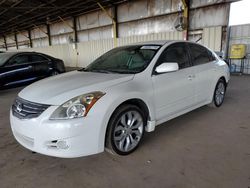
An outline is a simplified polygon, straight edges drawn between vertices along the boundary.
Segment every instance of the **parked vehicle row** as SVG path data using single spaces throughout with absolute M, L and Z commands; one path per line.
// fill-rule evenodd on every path
M 16 140 L 26 148 L 39 153 L 52 156 L 68 158 L 84 156 L 103 152 L 105 148 L 110 152 L 122 155 L 126 155 L 134 151 L 141 144 L 145 132 L 153 132 L 156 126 L 162 123 L 207 104 L 217 107 L 222 105 L 230 76 L 227 64 L 212 51 L 201 45 L 192 42 L 176 41 L 154 41 L 115 48 L 101 56 L 84 69 L 59 75 L 36 82 L 22 90 L 14 102 L 10 114 L 11 127 Z

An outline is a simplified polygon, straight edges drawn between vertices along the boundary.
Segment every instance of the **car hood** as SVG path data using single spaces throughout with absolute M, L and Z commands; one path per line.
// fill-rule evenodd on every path
M 42 80 L 34 83 L 28 86 L 21 91 L 18 96 L 26 100 L 37 103 L 53 105 L 60 105 L 65 102 L 77 96 L 91 92 L 96 91 L 105 91 L 105 89 L 111 86 L 133 79 L 134 75 L 128 74 L 115 74 L 97 73 L 91 72 L 71 71 L 73 72 L 66 73 L 48 78 Z

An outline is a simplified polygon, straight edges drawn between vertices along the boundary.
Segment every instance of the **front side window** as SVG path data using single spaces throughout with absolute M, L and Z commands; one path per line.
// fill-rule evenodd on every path
M 102 72 L 107 73 L 111 72 L 118 73 L 124 73 L 133 74 L 138 73 L 144 70 L 148 65 L 149 64 L 156 53 L 161 46 L 155 45 L 136 45 L 134 46 L 128 46 L 117 48 L 114 49 L 108 52 L 101 56 L 92 63 L 85 69 L 82 71 L 98 72 Z
M 215 59 L 211 52 L 209 51 L 204 47 L 200 45 L 193 44 L 189 44 L 190 52 L 191 53 L 192 61 L 193 65 L 199 65 L 207 63 L 211 61 L 215 60 Z
M 184 68 L 189 67 L 189 61 L 187 49 L 185 44 L 183 43 L 176 43 L 178 44 L 174 44 L 168 47 L 167 48 L 161 55 L 157 63 L 157 65 L 159 65 L 163 63 L 178 63 L 179 67 L 179 69 L 183 69 Z
M 19 55 L 14 57 L 13 57 L 8 64 L 9 65 L 17 65 L 24 64 L 29 62 L 29 59 L 28 55 Z

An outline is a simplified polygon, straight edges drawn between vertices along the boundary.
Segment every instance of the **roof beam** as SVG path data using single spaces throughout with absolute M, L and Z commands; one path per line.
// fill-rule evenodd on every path
M 8 49 L 7 43 L 6 39 L 5 34 L 3 37 L 5 46 L 6 52 Z
M 40 5 L 32 9 L 27 11 L 12 18 L 0 24 L 0 26 L 1 26 L 7 23 L 17 19 L 18 18 L 26 15 L 27 14 L 32 12 L 38 9 L 40 9 L 38 8 L 44 6 L 47 4 L 40 4 Z M 53 2 L 57 0 L 52 0 Z
M 73 17 L 73 23 L 74 37 L 74 42 L 77 43 L 79 42 L 78 38 L 77 25 L 77 18 L 75 17 Z
M 0 5 L 4 4 L 7 0 L 2 0 L 0 3 Z
M 114 46 L 117 47 L 117 28 L 116 17 L 116 13 L 115 11 L 113 17 L 98 1 L 97 3 L 98 5 L 101 9 L 111 20 L 113 24 L 113 32 Z M 112 9 L 113 11 L 115 10 L 116 12 L 116 9 Z
M 64 10 L 73 9 L 82 9 L 82 7 L 70 6 L 41 6 L 43 7 L 38 7 L 39 10 L 40 9 L 55 9 L 59 10 L 60 9 L 65 12 L 67 12 Z M 14 9 L 12 10 L 16 10 L 31 9 L 35 8 L 38 6 L 21 6 L 23 7 L 17 6 L 19 7 L 10 7 L 9 10 Z M 9 7 L 4 7 L 0 6 L 0 8 L 5 9 Z
M 41 12 L 43 13 L 37 13 L 33 15 L 35 16 L 27 16 L 23 19 L 19 19 L 22 17 L 20 17 L 16 19 L 11 19 L 13 24 L 9 23 L 5 23 L 1 26 L 2 30 L 0 33 L 1 35 L 8 33 L 14 33 L 15 29 L 21 30 L 25 30 L 33 28 L 33 24 L 38 25 L 42 25 L 48 23 L 48 19 L 50 22 L 59 21 L 58 16 L 59 16 L 64 19 L 67 18 L 71 18 L 80 14 L 85 14 L 94 11 L 99 10 L 101 9 L 97 6 L 96 1 L 92 0 L 84 0 L 86 1 L 79 0 L 75 0 L 65 4 L 64 6 L 59 6 L 53 5 L 55 6 L 52 10 Z M 111 7 L 109 6 L 113 4 L 113 1 L 109 0 L 102 0 L 102 5 L 106 7 Z M 66 11 L 62 10 L 63 8 L 61 7 L 65 7 L 72 8 L 74 9 L 69 9 Z M 39 10 L 39 8 L 37 9 L 29 12 L 31 13 L 36 12 L 34 11 Z M 44 2 L 45 6 L 50 4 L 45 4 L 44 0 L 43 0 L 39 2 Z M 122 1 L 116 1 L 116 3 L 120 3 Z
M 31 30 L 28 30 L 28 34 L 29 42 L 31 49 L 33 46 L 33 44 L 31 34 Z
M 23 0 L 18 0 L 20 1 L 17 1 L 13 4 L 12 4 L 10 8 L 13 7 L 14 7 L 21 3 Z M 9 8 L 6 9 L 1 12 L 0 11 L 0 16 L 4 14 L 5 12 L 9 11 Z
M 19 25 L 27 24 L 27 22 L 31 21 L 29 20 L 39 19 L 46 18 L 53 15 L 58 14 L 58 11 L 50 10 L 50 11 L 42 13 L 43 14 L 34 15 L 36 16 L 31 17 L 21 20 L 20 21 L 15 23 L 15 24 L 8 25 L 8 28 L 14 27 L 16 25 L 20 26 Z M 85 5 L 87 3 L 91 2 L 91 0 L 85 0 L 83 4 Z M 65 5 L 71 5 L 75 3 L 76 1 L 72 2 L 71 2 Z M 79 4 L 74 5 L 77 6 L 79 6 Z M 77 2 L 80 1 L 82 0 L 77 0 Z
M 60 16 L 57 17 L 62 21 L 64 25 L 72 29 L 73 31 L 74 29 L 74 27 L 69 24 Z
M 46 32 L 39 27 L 37 25 L 33 24 L 34 27 L 39 30 L 43 33 L 47 35 L 48 35 L 48 32 Z
M 45 1 L 46 3 L 47 4 L 53 5 L 51 6 L 57 10 L 59 10 L 61 12 L 65 13 L 65 11 L 64 10 L 60 8 L 52 2 Z M 43 2 L 44 2 L 44 0 L 39 0 Z
M 18 43 L 17 34 L 15 33 L 14 35 L 15 39 L 16 49 L 18 49 Z
M 50 25 L 48 24 L 46 24 L 47 28 L 47 33 L 49 45 L 50 47 L 52 44 L 50 31 Z

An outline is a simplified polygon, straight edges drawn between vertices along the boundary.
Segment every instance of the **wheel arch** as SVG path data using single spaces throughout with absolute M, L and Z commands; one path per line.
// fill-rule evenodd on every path
M 217 82 L 221 79 L 224 81 L 226 88 L 227 86 L 227 82 L 225 76 L 221 76 L 218 80 Z M 216 83 L 216 84 L 217 84 L 218 83 Z
M 103 140 L 104 146 L 105 148 L 106 144 L 107 132 L 108 132 L 109 124 L 110 120 L 113 115 L 117 110 L 120 107 L 124 105 L 129 104 L 134 105 L 140 108 L 144 112 L 147 119 L 148 120 L 150 120 L 151 116 L 149 105 L 142 99 L 140 98 L 128 98 L 130 99 L 125 99 L 125 100 L 121 102 L 117 105 L 116 106 L 110 115 L 106 124 L 105 127 L 104 132 L 105 132 L 104 136 L 105 135 Z
M 217 84 L 220 79 L 222 79 L 224 82 L 227 89 L 227 82 L 225 76 L 221 76 L 217 79 L 216 80 L 214 84 L 213 89 L 210 96 L 209 101 L 210 104 L 213 100 L 214 94 L 216 87 Z
M 132 99 L 128 99 L 120 104 L 121 105 L 118 105 L 114 111 L 113 110 L 112 116 L 118 108 L 123 105 L 129 104 L 134 105 L 138 107 L 143 110 L 145 117 L 146 115 L 147 120 L 151 119 L 150 118 L 150 114 L 149 109 L 147 105 L 142 99 L 136 98 L 130 98 Z

